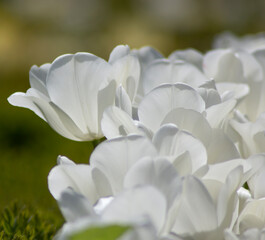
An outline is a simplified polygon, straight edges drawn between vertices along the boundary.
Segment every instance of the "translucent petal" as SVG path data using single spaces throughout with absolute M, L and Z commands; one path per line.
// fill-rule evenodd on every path
M 131 135 L 124 137 L 120 137 L 105 141 L 99 145 L 97 147 L 92 154 L 90 160 L 90 164 L 94 167 L 96 167 L 104 173 L 111 185 L 114 194 L 116 194 L 123 189 L 123 183 L 125 175 L 132 166 L 134 164 L 143 157 L 148 156 L 152 157 L 157 155 L 156 149 L 152 144 L 150 140 L 145 137 L 137 135 Z
M 74 191 L 83 195 L 89 200 L 92 205 L 97 201 L 99 197 L 92 178 L 91 173 L 91 168 L 89 165 L 81 164 L 77 164 L 77 165 L 72 162 L 72 164 L 68 164 L 70 160 L 67 162 L 61 160 L 59 165 L 54 167 L 50 172 L 48 176 L 48 186 L 51 193 L 55 199 L 59 199 L 63 191 L 69 187 L 71 187 Z M 59 158 L 63 158 L 60 155 Z
M 153 187 L 149 186 L 135 188 L 125 191 L 115 198 L 107 207 L 103 213 L 103 219 L 106 221 L 115 221 L 119 223 L 136 223 L 142 222 L 148 220 L 152 222 L 158 232 L 162 229 L 165 220 L 166 210 L 166 200 L 162 194 L 157 190 Z
M 167 114 L 171 111 L 176 108 L 180 108 L 191 109 L 196 111 L 201 112 L 205 109 L 205 103 L 199 94 L 193 89 L 187 85 L 183 84 L 165 84 L 153 90 L 144 98 L 139 106 L 138 111 L 139 120 L 145 125 L 155 132 L 159 128 Z

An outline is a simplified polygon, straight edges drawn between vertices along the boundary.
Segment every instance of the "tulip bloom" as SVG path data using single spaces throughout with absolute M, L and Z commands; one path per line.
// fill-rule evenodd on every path
M 89 53 L 66 54 L 59 57 L 51 64 L 45 64 L 39 67 L 33 66 L 30 71 L 30 83 L 31 87 L 26 93 L 16 92 L 8 98 L 9 103 L 13 105 L 28 108 L 48 123 L 57 132 L 61 135 L 67 138 L 78 141 L 89 141 L 103 137 L 100 123 L 104 110 L 109 106 L 114 105 L 116 90 L 116 86 L 121 85 L 125 89 L 132 101 L 136 92 L 140 72 L 139 67 L 138 59 L 129 53 L 129 46 L 118 46 L 112 52 L 110 56 L 109 62 Z

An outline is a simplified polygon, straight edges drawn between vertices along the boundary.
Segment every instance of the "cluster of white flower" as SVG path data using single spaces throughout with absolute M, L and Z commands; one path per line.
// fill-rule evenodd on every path
M 65 157 L 59 156 L 57 165 L 51 171 L 48 177 L 49 190 L 58 203 L 66 222 L 57 236 L 58 239 L 69 239 L 75 234 L 91 227 L 118 225 L 129 226 L 129 230 L 119 237 L 120 240 L 173 240 L 186 239 L 205 240 L 209 239 L 222 240 L 265 239 L 265 38 L 261 37 L 241 39 L 226 35 L 216 41 L 216 48 L 204 54 L 192 49 L 173 52 L 167 59 L 151 47 L 144 47 L 138 50 L 132 50 L 127 46 L 118 46 L 111 52 L 108 62 L 90 53 L 69 54 L 58 57 L 53 63 L 31 68 L 30 73 L 31 88 L 25 93 L 15 93 L 7 99 L 13 105 L 31 109 L 61 135 L 67 138 L 78 141 L 89 141 L 103 137 L 107 139 L 97 146 L 90 157 L 90 164 L 76 164 Z

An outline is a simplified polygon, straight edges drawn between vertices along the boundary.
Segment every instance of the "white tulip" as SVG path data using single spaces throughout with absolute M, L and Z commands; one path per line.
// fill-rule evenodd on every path
M 237 139 L 242 156 L 247 157 L 251 156 L 251 155 L 259 153 L 263 153 L 265 150 L 265 144 L 264 146 L 265 138 L 264 134 L 265 126 L 265 115 L 264 113 L 260 115 L 258 119 L 254 122 L 251 122 L 245 119 L 240 119 L 240 115 L 239 117 L 237 112 L 234 119 L 230 119 L 229 123 L 232 127 L 239 135 Z
M 180 60 L 175 60 L 175 61 L 167 59 L 157 59 L 148 65 L 148 66 L 143 73 L 143 86 L 144 96 L 152 90 L 162 84 L 168 83 L 173 84 L 177 83 L 177 82 L 181 83 L 185 83 L 193 87 L 197 87 L 203 84 L 209 80 L 204 74 L 193 65 L 187 62 L 184 62 Z
M 128 227 L 128 230 L 118 238 L 124 240 L 133 240 L 137 239 L 142 240 L 157 240 L 157 230 L 163 226 L 166 210 L 166 204 L 165 199 L 161 193 L 153 187 L 149 186 L 144 186 L 125 191 L 110 201 L 102 208 L 100 212 L 95 212 L 96 205 L 93 207 L 86 198 L 70 189 L 63 191 L 59 200 L 58 203 L 63 215 L 67 221 L 57 235 L 55 239 L 62 240 L 70 240 L 74 235 L 89 229 L 97 227 L 103 231 L 105 227 L 116 225 Z
M 255 228 L 261 229 L 264 228 L 265 224 L 265 200 L 264 198 L 262 199 L 248 199 L 246 202 L 244 207 L 239 216 L 237 220 L 237 223 L 234 230 L 237 233 L 242 233 L 248 229 Z
M 213 198 L 212 190 L 216 191 L 215 187 L 208 188 L 198 179 L 191 176 L 185 177 L 183 184 L 183 190 L 180 198 L 179 199 L 179 207 L 175 214 L 175 221 L 171 231 L 179 235 L 185 239 L 194 239 L 198 240 L 209 239 L 223 239 L 222 233 L 224 229 L 233 226 L 237 215 L 237 197 L 236 190 L 240 187 L 242 175 L 242 167 L 239 166 L 232 170 L 228 175 L 224 183 L 219 183 L 220 187 L 215 183 L 218 188 L 216 198 Z
M 168 58 L 171 60 L 182 60 L 189 63 L 193 64 L 195 66 L 200 70 L 202 70 L 202 63 L 203 57 L 202 53 L 201 53 L 195 49 L 189 48 L 190 49 L 181 50 L 177 50 L 171 53 Z
M 216 37 L 214 44 L 215 49 L 216 48 L 231 48 L 243 50 L 251 53 L 258 50 L 263 49 L 265 48 L 265 37 L 264 33 L 260 33 L 251 35 L 247 35 L 242 37 L 238 37 L 235 35 L 229 32 L 225 32 Z
M 239 109 L 251 120 L 255 121 L 260 114 L 265 111 L 264 99 L 265 79 L 265 50 L 262 48 L 250 53 L 245 50 L 225 49 L 219 49 L 210 51 L 204 56 L 203 67 L 206 76 L 215 80 L 217 89 L 221 95 L 225 95 L 227 91 L 232 93 L 236 99 L 240 99 Z
M 40 67 L 32 66 L 30 73 L 30 80 L 31 88 L 25 93 L 15 93 L 7 99 L 13 105 L 28 108 L 33 111 L 44 120 L 48 122 L 53 129 L 63 136 L 70 139 L 78 141 L 88 141 L 104 137 L 103 136 L 100 123 L 104 110 L 109 106 L 114 105 L 116 86 L 122 86 L 126 89 L 131 101 L 133 101 L 137 90 L 140 72 L 140 66 L 137 58 L 131 54 L 128 46 L 118 46 L 112 52 L 108 62 L 94 55 L 87 53 L 78 53 L 73 55 L 69 54 L 58 57 L 52 64 L 45 64 Z

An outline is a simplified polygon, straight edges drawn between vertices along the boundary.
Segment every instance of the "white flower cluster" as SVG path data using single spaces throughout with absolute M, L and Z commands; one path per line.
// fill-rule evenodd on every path
M 238 39 L 230 35 L 224 35 L 216 43 L 217 48 L 204 54 L 192 49 L 173 52 L 167 59 L 151 47 L 144 47 L 138 50 L 130 50 L 128 46 L 117 46 L 110 55 L 108 62 L 90 53 L 69 54 L 58 57 L 53 63 L 31 68 L 30 73 L 31 88 L 25 93 L 15 93 L 7 99 L 13 105 L 29 108 L 50 125 L 53 129 L 66 138 L 78 141 L 88 141 L 104 137 L 108 138 L 97 146 L 90 157 L 90 164 L 76 164 L 65 157 L 59 156 L 57 165 L 51 171 L 48 177 L 49 190 L 58 203 L 66 222 L 57 235 L 57 239 L 70 239 L 74 234 L 94 226 L 109 226 L 115 224 L 131 226 L 118 240 L 178 240 L 182 239 L 207 240 L 242 240 L 249 239 L 258 240 L 265 239 L 265 43 L 265 38 L 257 37 Z

